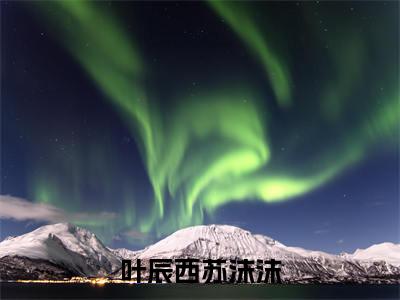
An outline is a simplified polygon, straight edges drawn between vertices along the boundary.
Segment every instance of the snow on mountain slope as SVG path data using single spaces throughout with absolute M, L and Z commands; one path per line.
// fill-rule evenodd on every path
M 299 247 L 295 247 L 287 246 L 289 247 L 283 246 L 289 251 L 294 252 L 304 257 L 311 258 L 317 258 L 334 259 L 338 259 L 338 256 L 321 251 L 309 250 Z
M 357 250 L 354 254 L 334 255 L 319 251 L 312 251 L 296 247 L 289 247 L 269 237 L 261 235 L 254 235 L 247 231 L 237 227 L 226 225 L 205 225 L 189 227 L 176 232 L 156 243 L 142 250 L 136 251 L 125 249 L 110 249 L 104 246 L 93 233 L 70 224 L 62 223 L 40 227 L 36 230 L 24 235 L 4 240 L 0 244 L 0 273 L 7 278 L 46 278 L 53 276 L 63 277 L 67 274 L 78 274 L 86 276 L 101 276 L 107 274 L 117 278 L 121 277 L 121 259 L 142 259 L 147 266 L 150 258 L 195 258 L 202 259 L 211 258 L 234 259 L 269 259 L 273 258 L 282 261 L 282 280 L 289 282 L 305 283 L 314 282 L 341 282 L 400 283 L 400 268 L 399 264 L 400 244 L 386 243 L 375 245 L 363 250 Z M 19 268 L 16 272 L 16 264 Z
M 376 244 L 371 246 L 365 249 L 357 249 L 353 254 L 349 254 L 347 257 L 358 260 L 377 261 L 384 261 L 388 262 L 393 265 L 400 266 L 400 244 L 396 244 L 388 242 L 384 242 L 386 243 Z
M 114 249 L 108 248 L 111 252 L 115 254 L 118 258 L 123 259 L 129 259 L 134 260 L 138 255 L 141 251 L 134 251 L 124 248 L 120 248 Z
M 17 236 L 8 236 L 2 241 L 11 240 Z
M 154 244 L 140 251 L 136 252 L 133 259 L 141 258 L 148 266 L 148 260 L 152 258 L 198 258 L 203 259 L 207 258 L 238 259 L 269 259 L 273 258 L 282 261 L 282 279 L 287 282 L 369 282 L 373 283 L 382 282 L 400 282 L 400 268 L 394 266 L 385 261 L 368 263 L 361 263 L 356 259 L 331 254 L 320 251 L 314 251 L 296 247 L 289 247 L 269 237 L 261 235 L 254 235 L 247 231 L 237 227 L 226 225 L 201 225 L 182 229 Z M 112 275 L 119 278 L 121 275 L 119 271 Z
M 115 269 L 120 267 L 120 259 L 100 242 L 101 241 L 92 233 L 87 230 L 68 223 L 58 223 L 60 224 L 47 225 L 39 228 L 31 232 L 11 239 L 5 240 L 0 243 L 0 258 L 7 256 L 14 257 L 12 256 L 27 257 L 33 259 L 43 259 L 64 267 L 79 274 L 90 276 L 108 273 Z
M 144 249 L 137 257 L 142 259 L 158 257 L 181 257 L 185 256 L 189 257 L 210 258 L 224 258 L 237 257 L 244 258 L 267 257 L 280 258 L 297 257 L 297 254 L 287 251 L 283 248 L 273 247 L 273 240 L 267 237 L 253 236 L 250 232 L 237 227 L 226 225 L 201 225 L 186 228 L 179 230 L 162 240 Z
M 284 247 L 285 245 L 269 237 L 263 235 L 257 234 L 253 234 L 254 238 L 255 238 L 264 244 L 272 246 L 280 246 Z

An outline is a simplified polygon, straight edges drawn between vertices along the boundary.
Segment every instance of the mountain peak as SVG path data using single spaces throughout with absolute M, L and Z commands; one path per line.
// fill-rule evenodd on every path
M 396 267 L 400 259 L 400 244 L 388 243 L 377 244 L 365 249 L 359 249 L 353 254 L 334 255 L 318 251 L 312 251 L 297 247 L 288 247 L 266 236 L 254 234 L 241 228 L 229 225 L 202 225 L 189 227 L 179 230 L 156 243 L 142 250 L 132 251 L 125 249 L 107 249 L 94 234 L 87 230 L 69 223 L 59 223 L 41 227 L 29 233 L 0 242 L 0 272 L 3 261 L 3 267 L 22 263 L 27 267 L 23 270 L 28 270 L 29 266 L 44 267 L 43 262 L 49 262 L 42 271 L 47 274 L 47 268 L 53 269 L 55 264 L 62 274 L 73 274 L 88 276 L 102 276 L 112 273 L 120 276 L 121 259 L 134 259 L 139 258 L 145 261 L 152 258 L 192 258 L 205 259 L 212 258 L 233 259 L 269 259 L 274 258 L 283 262 L 282 269 L 283 278 L 294 282 L 301 281 L 306 282 L 316 280 L 320 282 L 352 281 L 363 282 L 372 280 L 370 275 L 374 273 L 378 281 L 382 280 L 382 276 L 387 276 L 387 282 L 391 281 L 398 282 L 398 276 L 392 280 L 393 276 L 400 274 L 400 268 Z
M 350 256 L 354 259 L 365 260 L 384 260 L 389 262 L 395 265 L 400 265 L 400 244 L 396 244 L 391 242 L 384 242 L 379 244 L 375 244 L 365 249 L 358 249 Z
M 228 257 L 251 257 L 255 256 L 266 257 L 280 257 L 294 254 L 289 254 L 285 249 L 274 247 L 283 245 L 266 236 L 258 235 L 254 235 L 250 232 L 235 226 L 211 224 L 213 225 L 201 225 L 184 228 L 175 232 L 169 236 L 146 248 L 139 254 L 138 258 L 159 257 L 171 257 L 185 255 L 189 257 Z
M 230 225 L 216 224 L 212 224 L 208 225 L 200 225 L 192 226 L 180 229 L 171 235 L 179 234 L 177 235 L 183 234 L 194 233 L 202 235 L 207 234 L 215 233 L 217 234 L 222 232 L 226 233 L 239 234 L 244 234 L 248 235 L 252 234 L 248 231 L 239 227 L 234 226 Z
M 53 232 L 67 232 L 74 233 L 77 229 L 81 229 L 81 228 L 69 222 L 60 222 L 62 223 L 57 223 L 45 225 L 40 227 L 33 231 L 34 232 L 46 232 L 44 231 Z
M 26 257 L 32 259 L 42 259 L 62 265 L 68 266 L 73 271 L 79 274 L 93 275 L 102 270 L 108 272 L 115 268 L 119 267 L 120 261 L 109 249 L 105 247 L 99 239 L 93 233 L 88 230 L 69 223 L 58 223 L 40 227 L 33 231 L 9 240 L 2 241 L 0 244 L 0 257 L 13 256 Z
M 170 235 L 171 236 L 200 237 L 198 236 L 209 237 L 215 237 L 221 234 L 235 235 L 252 236 L 250 235 L 254 235 L 249 231 L 236 226 L 231 225 L 217 224 L 212 224 L 208 225 L 199 225 L 183 228 L 177 231 Z M 269 240 L 273 241 L 273 239 L 269 237 L 262 235 L 255 235 L 261 237 L 263 237 Z

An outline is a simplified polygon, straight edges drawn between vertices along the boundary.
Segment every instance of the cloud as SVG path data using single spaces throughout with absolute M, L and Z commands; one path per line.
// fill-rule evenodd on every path
M 338 241 L 337 239 L 337 244 L 343 244 L 344 243 L 344 239 L 339 239 Z
M 10 196 L 5 196 L 1 195 L 0 198 L 0 219 L 13 219 L 19 221 L 23 221 L 30 220 L 50 222 L 66 221 L 64 215 L 63 211 L 51 205 L 35 203 L 22 199 Z
M 329 232 L 329 230 L 327 229 L 319 229 L 317 230 L 316 231 L 315 229 L 314 234 L 325 234 Z
M 30 202 L 24 199 L 6 195 L 0 195 L 0 219 L 10 219 L 20 221 L 33 221 L 50 223 L 69 222 L 79 222 L 91 220 L 101 220 L 106 222 L 117 217 L 117 214 L 113 212 L 87 213 L 86 212 L 72 213 L 67 212 L 55 206 L 48 204 Z

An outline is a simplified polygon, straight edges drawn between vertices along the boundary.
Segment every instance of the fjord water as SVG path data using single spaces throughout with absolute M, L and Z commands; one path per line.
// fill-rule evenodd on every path
M 10 283 L 4 282 L 0 284 L 1 299 L 399 299 L 399 293 L 400 285 L 353 285 L 335 284 L 329 285 L 325 284 L 307 285 L 253 285 L 187 284 L 137 284 L 131 285 L 111 284 L 107 284 L 103 286 L 95 286 L 88 284 L 42 284 L 20 283 Z

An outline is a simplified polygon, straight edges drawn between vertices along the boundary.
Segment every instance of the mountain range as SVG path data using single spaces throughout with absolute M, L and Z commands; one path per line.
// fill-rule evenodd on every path
M 337 255 L 295 247 L 287 246 L 269 237 L 252 233 L 248 231 L 237 227 L 226 225 L 203 225 L 190 227 L 179 230 L 156 243 L 138 251 L 132 251 L 128 249 L 112 249 L 107 247 L 90 231 L 68 223 L 60 223 L 41 227 L 29 233 L 20 236 L 7 238 L 0 243 L 0 272 L 1 280 L 31 279 L 60 279 L 73 276 L 98 277 L 108 276 L 115 278 L 121 278 L 121 259 L 128 259 L 134 260 L 140 259 L 146 264 L 153 258 L 191 258 L 206 259 L 210 258 L 235 259 L 268 259 L 272 258 L 282 261 L 281 277 L 284 282 L 291 283 L 320 283 L 343 282 L 372 283 L 400 283 L 400 244 L 388 243 L 377 244 L 365 249 L 358 249 L 353 254 L 345 253 Z

